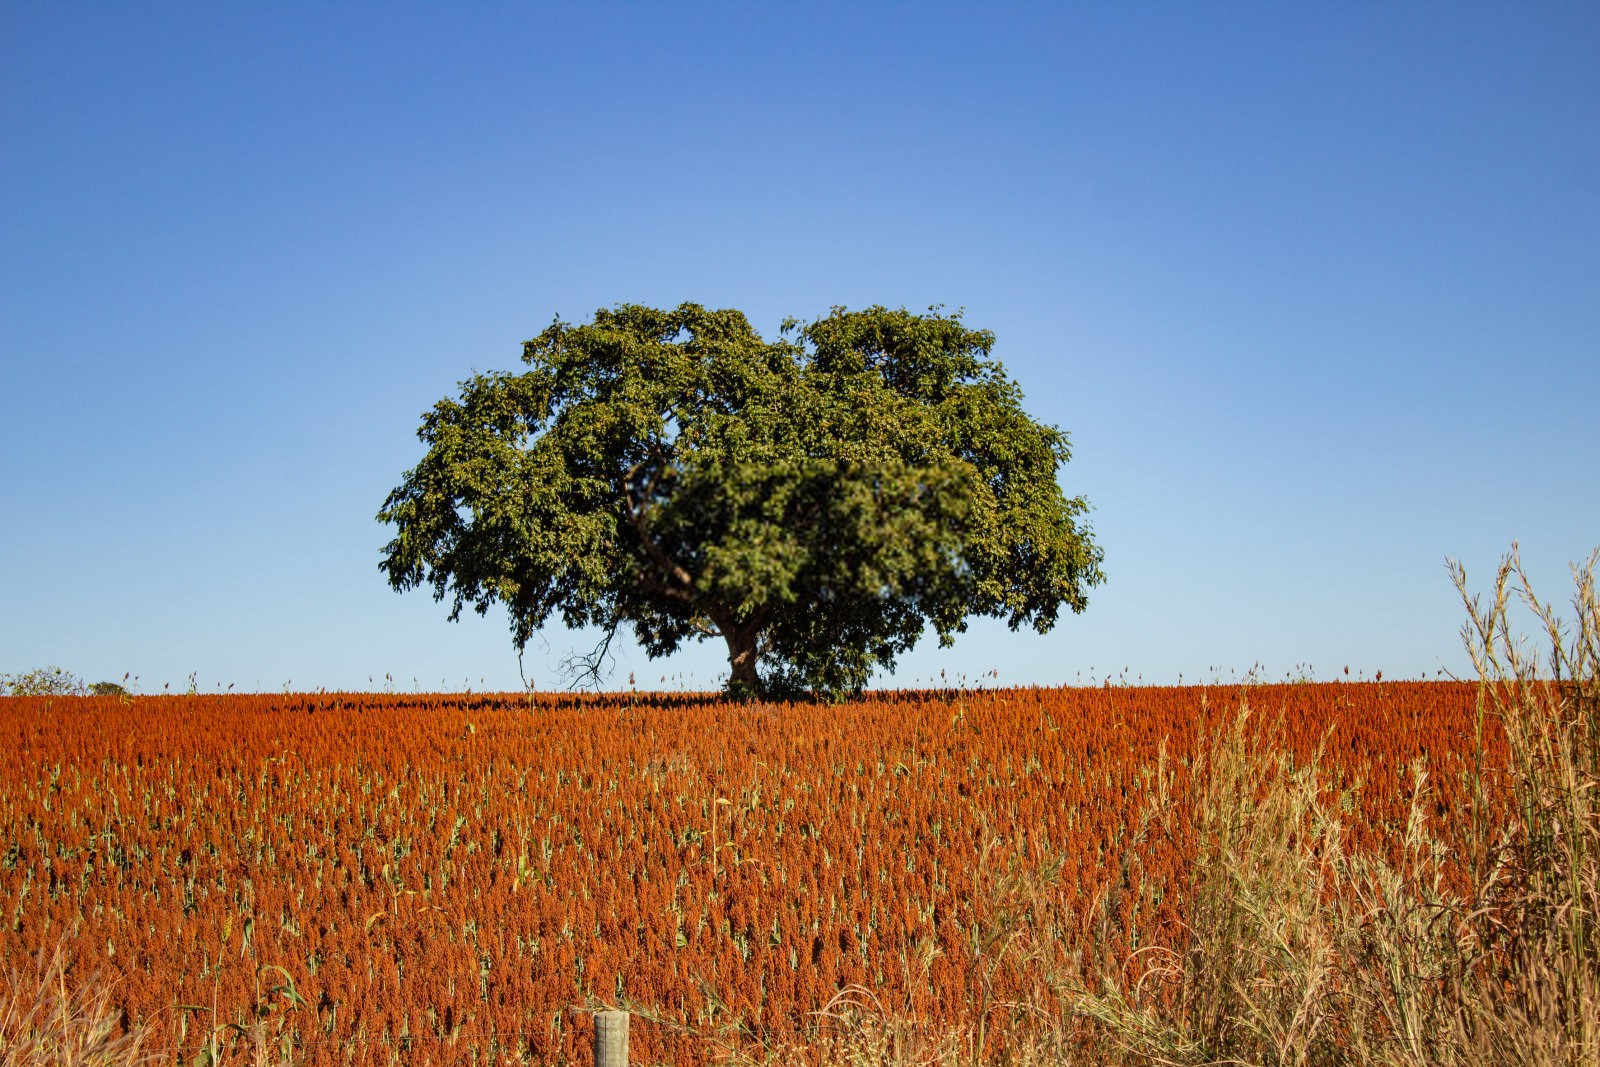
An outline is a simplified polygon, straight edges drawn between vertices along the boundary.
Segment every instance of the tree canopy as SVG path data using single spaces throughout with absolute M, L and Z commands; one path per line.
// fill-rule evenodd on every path
M 687 640 L 722 638 L 728 646 L 733 691 L 850 693 L 912 646 L 929 626 L 947 646 L 975 615 L 1047 632 L 1063 606 L 1080 613 L 1103 576 L 1083 497 L 1066 497 L 1055 476 L 1070 456 L 1067 433 L 1032 420 L 1021 408 L 1021 390 L 989 356 L 995 337 L 964 326 L 959 313 L 837 309 L 810 324 L 788 319 L 775 340 L 763 340 L 741 312 L 685 304 L 670 310 L 623 304 L 577 326 L 558 320 L 522 347 L 526 371 L 477 374 L 424 415 L 418 435 L 428 451 L 388 497 L 377 518 L 396 527 L 379 566 L 397 592 L 427 583 L 456 620 L 464 607 L 506 606 L 518 651 L 555 614 L 569 627 L 599 626 L 606 642 L 626 625 L 651 657 L 669 655 Z

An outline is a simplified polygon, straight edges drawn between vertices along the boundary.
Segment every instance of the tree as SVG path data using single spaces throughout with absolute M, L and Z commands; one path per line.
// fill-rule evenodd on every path
M 476 374 L 424 415 L 418 435 L 428 452 L 389 495 L 377 518 L 398 528 L 379 565 L 396 591 L 431 584 L 436 599 L 453 598 L 451 621 L 469 604 L 482 615 L 497 601 L 507 607 L 518 652 L 554 613 L 569 627 L 598 626 L 605 636 L 586 666 L 595 679 L 612 637 L 627 624 L 650 657 L 669 655 L 687 640 L 720 637 L 728 646 L 731 691 L 850 693 L 913 646 L 928 625 L 947 646 L 974 615 L 1048 631 L 1063 605 L 1081 613 L 1102 573 L 1083 498 L 1064 496 L 1055 473 L 1069 459 L 1068 435 L 1023 413 L 1020 390 L 989 357 L 994 335 L 966 328 L 957 314 L 841 309 L 808 324 L 788 319 L 776 341 L 763 340 L 740 312 L 685 304 L 671 311 L 623 304 L 578 327 L 558 320 L 523 347 L 526 372 Z
M 14 675 L 0 674 L 0 695 L 25 696 L 52 696 L 83 695 L 87 690 L 82 680 L 69 671 L 57 666 L 49 666 Z

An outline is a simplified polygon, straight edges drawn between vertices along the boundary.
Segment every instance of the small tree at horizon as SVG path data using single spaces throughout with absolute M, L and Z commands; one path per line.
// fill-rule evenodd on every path
M 60 696 L 83 695 L 89 691 L 82 679 L 66 669 L 54 665 L 16 674 L 0 674 L 0 695 L 23 696 Z
M 729 650 L 730 692 L 748 695 L 808 690 L 833 696 L 859 691 L 876 668 L 888 668 L 931 626 L 945 646 L 977 615 L 1048 632 L 1063 605 L 1078 613 L 1103 577 L 1083 498 L 1064 495 L 1055 474 L 1070 457 L 1067 433 L 1026 416 L 1018 387 L 989 356 L 994 335 L 965 328 L 958 313 L 838 309 L 808 324 L 787 319 L 777 340 L 765 341 L 738 310 L 709 310 L 688 302 L 671 311 L 623 304 L 578 327 L 558 320 L 523 347 L 524 373 L 479 373 L 424 415 L 418 435 L 428 452 L 389 495 L 377 518 L 398 528 L 379 565 L 396 592 L 428 583 L 437 599 L 453 598 L 450 618 L 504 604 L 518 651 L 556 613 L 568 627 L 598 626 L 605 636 L 584 667 L 596 681 L 610 640 L 626 624 L 651 658 L 669 655 L 688 639 L 722 638 Z

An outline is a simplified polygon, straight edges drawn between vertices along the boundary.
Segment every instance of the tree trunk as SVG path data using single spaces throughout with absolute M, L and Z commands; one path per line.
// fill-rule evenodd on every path
M 723 632 L 728 646 L 731 671 L 729 689 L 733 694 L 743 696 L 759 696 L 762 692 L 762 686 L 757 670 L 757 642 L 758 630 L 753 626 L 725 628 Z

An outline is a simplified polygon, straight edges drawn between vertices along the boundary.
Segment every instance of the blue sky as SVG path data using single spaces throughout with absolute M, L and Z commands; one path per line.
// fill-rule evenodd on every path
M 619 302 L 741 307 L 764 333 L 837 305 L 962 306 L 1024 388 L 1030 412 L 1071 432 L 1076 453 L 1061 483 L 1090 498 L 1109 581 L 1042 638 L 979 622 L 952 650 L 925 640 L 886 685 L 995 674 L 1000 683 L 1234 677 L 1259 662 L 1265 675 L 1462 671 L 1459 604 L 1441 564 L 1454 555 L 1481 585 L 1513 538 L 1547 598 L 1567 598 L 1567 565 L 1600 543 L 1595 397 L 1600 345 L 1600 16 L 1592 5 L 941 6 L 936 4 L 444 6 L 14 5 L 0 15 L 0 345 L 0 673 L 56 663 L 92 680 L 134 673 L 147 693 L 194 678 L 202 689 L 517 687 L 517 664 L 502 615 L 450 624 L 425 592 L 395 595 L 377 572 L 382 498 L 420 454 L 418 416 L 472 371 L 516 367 L 521 344 L 557 316 L 576 322 Z M 707 643 L 664 662 L 622 649 L 616 684 L 714 687 L 725 674 L 725 650 Z M 525 667 L 536 685 L 559 686 L 558 662 L 589 639 L 556 629 L 530 647 Z

